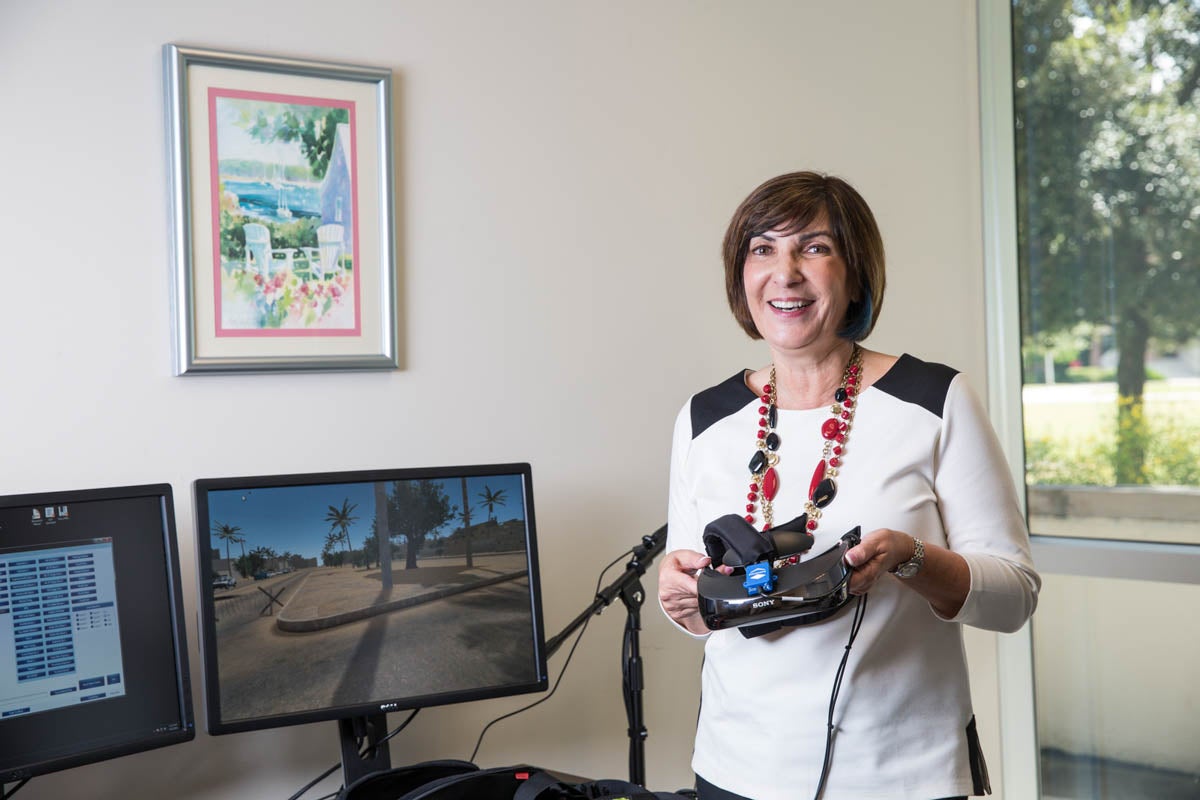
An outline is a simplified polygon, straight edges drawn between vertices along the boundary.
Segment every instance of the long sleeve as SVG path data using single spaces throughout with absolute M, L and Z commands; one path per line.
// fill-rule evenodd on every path
M 1033 615 L 1041 582 L 1031 559 L 1027 528 L 1001 447 L 979 400 L 960 374 L 951 382 L 946 402 L 935 470 L 935 490 L 950 549 L 964 557 L 972 576 L 969 593 L 954 621 L 989 630 L 1013 633 Z
M 704 552 L 701 528 L 695 502 L 687 488 L 685 476 L 686 465 L 692 439 L 691 430 L 690 401 L 683 406 L 676 419 L 671 449 L 668 506 L 668 532 L 665 552 L 669 553 L 675 550 L 684 549 Z M 667 616 L 668 620 L 679 630 L 696 639 L 705 639 L 710 634 L 694 634 Z

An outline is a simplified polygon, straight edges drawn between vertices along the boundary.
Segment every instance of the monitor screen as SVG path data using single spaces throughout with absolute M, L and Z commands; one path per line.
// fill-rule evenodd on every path
M 452 703 L 544 690 L 547 685 L 530 468 L 528 463 L 211 479 L 195 482 L 197 548 L 201 587 L 201 633 L 209 732 L 219 734 Z
M 171 486 L 165 484 L 0 497 L 0 743 L 0 783 L 189 740 L 194 737 Z

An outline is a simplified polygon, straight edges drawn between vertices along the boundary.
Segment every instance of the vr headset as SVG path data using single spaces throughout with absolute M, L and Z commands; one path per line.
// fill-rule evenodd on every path
M 785 627 L 812 624 L 829 618 L 850 601 L 849 580 L 852 569 L 845 560 L 845 553 L 861 541 L 860 527 L 856 527 L 842 536 L 837 545 L 807 560 L 799 561 L 799 555 L 810 550 L 815 538 L 806 531 L 807 516 L 803 515 L 767 532 L 758 532 L 738 514 L 730 514 L 712 521 L 704 528 L 704 545 L 713 563 L 702 570 L 698 578 L 698 598 L 702 619 L 711 630 L 739 628 L 747 639 Z M 734 567 L 728 576 L 717 570 L 718 566 Z

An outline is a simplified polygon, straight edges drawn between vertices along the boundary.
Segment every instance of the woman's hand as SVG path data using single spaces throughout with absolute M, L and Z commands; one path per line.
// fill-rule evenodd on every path
M 694 551 L 681 549 L 670 552 L 663 558 L 659 572 L 659 599 L 663 609 L 672 620 L 692 633 L 699 635 L 710 632 L 700 616 L 697 589 L 697 573 L 712 561 L 707 555 Z
M 878 529 L 867 534 L 858 545 L 846 552 L 846 560 L 854 569 L 851 575 L 850 592 L 855 595 L 865 594 L 871 590 L 882 575 L 912 558 L 915 550 L 914 538 L 906 533 L 889 529 Z
M 896 579 L 925 598 L 936 613 L 946 619 L 955 618 L 964 603 L 971 587 L 970 569 L 963 557 L 951 550 L 924 542 L 925 556 L 923 566 L 917 575 L 908 579 Z M 915 552 L 915 540 L 910 534 L 889 529 L 878 529 L 866 535 L 860 544 L 847 552 L 846 560 L 854 569 L 851 575 L 850 592 L 858 596 L 869 592 L 883 575 L 912 558 Z

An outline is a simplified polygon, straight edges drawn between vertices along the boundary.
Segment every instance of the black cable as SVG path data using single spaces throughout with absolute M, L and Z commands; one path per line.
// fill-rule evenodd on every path
M 403 722 L 372 747 L 365 748 L 360 752 L 360 756 L 366 757 L 370 751 L 375 749 L 392 738 L 408 726 L 420 710 L 415 708 Z M 296 800 L 317 784 L 326 778 L 342 766 L 341 762 L 339 761 L 326 770 L 320 775 L 308 783 L 295 793 L 287 800 Z M 316 800 L 327 800 L 331 797 L 335 797 L 342 789 L 321 797 Z M 0 800 L 6 800 L 7 795 Z
M 822 770 L 814 798 L 818 800 L 823 792 L 832 763 L 832 745 L 834 734 L 833 717 L 837 698 L 840 691 L 851 648 L 861 627 L 865 614 L 867 594 L 859 595 L 852 620 L 848 641 L 844 649 L 844 653 L 837 670 L 830 698 L 828 713 L 826 739 Z
M 289 800 L 296 800 L 317 784 L 341 767 L 340 761 L 329 768 L 316 778 L 311 781 L 287 799 Z
M 622 647 L 622 680 L 624 691 L 622 692 L 627 718 L 631 716 L 633 710 L 632 703 L 632 698 L 630 690 L 633 686 L 634 678 L 630 662 L 631 657 L 633 634 L 633 620 L 631 616 L 627 616 L 625 626 Z
M 29 782 L 30 778 L 26 778 L 17 783 L 11 790 L 4 791 L 3 784 L 0 784 L 0 800 L 6 800 L 16 794 L 16 792 Z
M 417 715 L 421 709 L 417 708 L 412 710 L 408 717 L 398 726 L 371 747 L 363 750 L 360 755 L 365 758 L 370 757 L 374 757 L 377 748 L 387 742 L 407 727 Z
M 496 718 L 485 725 L 478 738 L 474 749 L 467 761 L 474 762 L 485 734 L 493 725 L 503 720 L 533 708 L 549 700 L 555 693 L 564 676 L 574 654 L 591 620 L 590 616 L 582 625 L 568 653 L 558 676 L 550 691 L 547 695 L 532 703 Z M 615 565 L 633 552 L 632 548 L 625 551 L 601 570 L 597 580 L 594 596 L 599 594 L 604 575 Z

